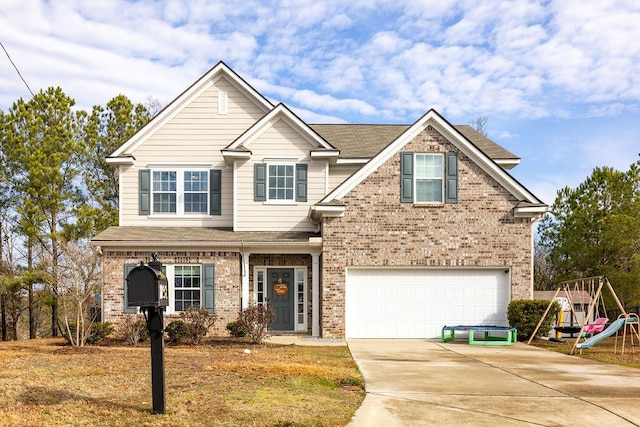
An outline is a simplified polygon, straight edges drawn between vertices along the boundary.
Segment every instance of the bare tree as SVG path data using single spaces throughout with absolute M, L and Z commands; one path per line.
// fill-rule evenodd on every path
M 478 117 L 470 123 L 471 125 L 476 131 L 485 136 L 488 136 L 488 120 L 489 120 L 488 116 L 484 115 Z
M 91 329 L 95 319 L 91 309 L 95 304 L 95 296 L 101 292 L 100 258 L 96 250 L 80 242 L 63 242 L 61 246 L 61 255 L 58 266 L 58 279 L 59 293 L 62 309 L 63 327 L 72 346 L 83 347 L 86 343 L 91 333 Z

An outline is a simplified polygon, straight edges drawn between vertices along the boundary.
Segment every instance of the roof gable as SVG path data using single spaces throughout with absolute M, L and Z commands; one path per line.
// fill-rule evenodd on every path
M 110 163 L 116 164 L 131 162 L 129 154 L 151 137 L 154 133 L 168 122 L 187 106 L 192 101 L 209 88 L 220 78 L 224 78 L 262 110 L 266 113 L 274 108 L 272 104 L 223 62 L 220 61 L 177 97 L 162 110 L 150 121 L 112 153 L 106 160 Z
M 309 126 L 340 151 L 341 159 L 350 158 L 368 159 L 373 157 L 412 125 L 402 124 L 313 124 Z M 506 169 L 510 169 L 520 163 L 520 158 L 480 133 L 468 125 L 453 125 L 460 133 L 492 159 Z
M 319 204 L 325 204 L 342 198 L 382 165 L 427 127 L 432 126 L 457 148 L 479 166 L 518 199 L 536 205 L 544 205 L 537 197 L 530 192 L 479 148 L 439 114 L 435 110 L 431 109 L 420 118 L 412 125 L 405 129 L 398 137 L 385 147 L 365 165 L 336 188 L 323 199 Z
M 284 121 L 311 145 L 312 149 L 330 151 L 337 156 L 338 152 L 337 150 L 283 104 L 280 103 L 240 136 L 236 140 L 223 150 L 223 154 L 229 154 L 233 152 L 242 152 L 250 151 L 249 146 L 267 130 L 280 120 Z

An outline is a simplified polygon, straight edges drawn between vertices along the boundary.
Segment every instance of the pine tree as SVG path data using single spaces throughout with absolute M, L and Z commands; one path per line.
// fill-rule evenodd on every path
M 21 99 L 15 102 L 4 118 L 2 129 L 3 152 L 8 170 L 11 175 L 14 193 L 13 199 L 19 220 L 19 228 L 25 238 L 28 256 L 27 262 L 29 270 L 34 268 L 34 248 L 40 245 L 50 259 L 52 268 L 51 275 L 57 279 L 57 260 L 60 253 L 59 244 L 62 230 L 75 220 L 72 215 L 73 207 L 83 201 L 78 186 L 77 153 L 80 147 L 77 138 L 77 124 L 75 115 L 72 110 L 75 101 L 63 93 L 60 88 L 49 88 L 45 91 L 41 91 L 28 101 Z M 51 332 L 53 336 L 58 336 L 57 301 L 57 284 L 54 280 L 49 289 L 52 296 L 52 317 Z

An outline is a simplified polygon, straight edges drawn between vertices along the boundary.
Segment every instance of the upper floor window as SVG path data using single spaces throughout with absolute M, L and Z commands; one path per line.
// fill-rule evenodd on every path
M 405 203 L 440 204 L 451 203 L 458 203 L 458 156 L 457 152 L 439 153 L 424 153 L 400 152 L 400 202 Z
M 254 200 L 266 202 L 307 202 L 307 173 L 308 169 L 307 164 L 283 163 L 256 163 L 254 166 Z
M 415 182 L 415 202 L 419 202 L 443 203 L 443 185 L 444 179 L 443 154 L 415 154 L 415 172 L 414 176 Z
M 213 169 L 180 168 L 182 169 L 139 169 L 139 215 L 165 214 L 188 215 L 196 214 L 203 215 L 221 215 L 222 208 L 221 203 L 222 190 L 221 183 L 222 171 Z
M 208 197 L 209 193 L 208 184 L 209 171 L 188 170 L 190 171 L 160 171 L 154 170 L 152 173 L 152 189 L 153 213 L 201 213 L 206 214 L 208 210 Z
M 268 181 L 269 185 L 268 194 L 268 200 L 289 201 L 294 201 L 294 164 L 280 164 L 278 165 L 268 165 Z

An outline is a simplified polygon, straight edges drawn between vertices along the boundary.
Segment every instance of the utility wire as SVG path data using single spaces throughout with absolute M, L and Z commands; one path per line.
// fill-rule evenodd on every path
M 22 80 L 32 97 L 36 97 L 35 96 L 33 92 L 24 78 L 8 52 L 2 43 L 0 41 L 0 45 L 4 51 L 7 57 L 13 66 L 21 80 Z

